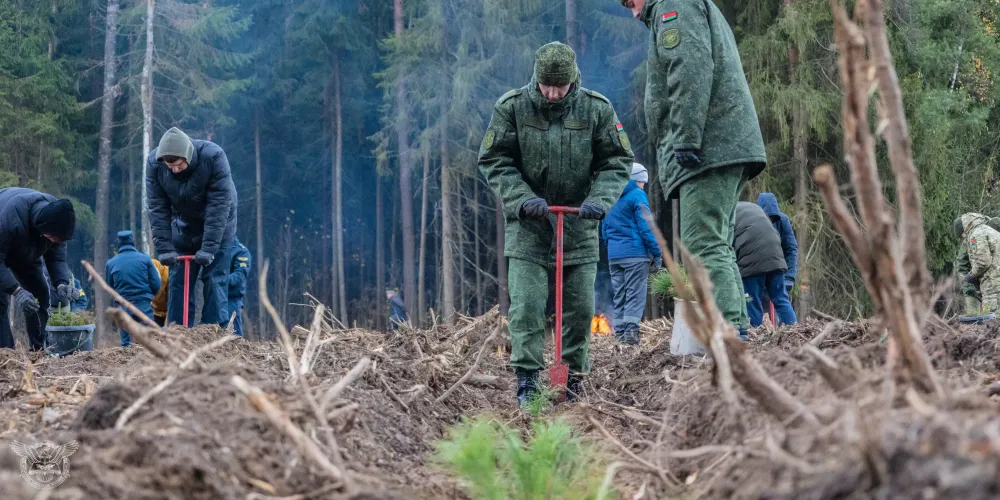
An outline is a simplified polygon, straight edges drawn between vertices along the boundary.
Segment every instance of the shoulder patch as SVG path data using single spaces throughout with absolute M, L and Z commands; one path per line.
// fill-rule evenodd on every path
M 586 93 L 591 96 L 601 100 L 611 105 L 611 101 L 607 98 L 598 92 L 591 90 L 587 89 Z
M 522 89 L 513 89 L 504 94 L 498 101 L 498 103 L 502 103 L 514 97 L 518 96 L 522 93 Z

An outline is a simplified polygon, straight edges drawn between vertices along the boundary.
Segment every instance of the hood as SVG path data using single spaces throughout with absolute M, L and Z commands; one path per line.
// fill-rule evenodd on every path
M 75 210 L 71 201 L 67 199 L 60 199 L 52 202 L 44 201 L 34 204 L 31 208 L 31 217 L 34 228 L 39 234 L 56 236 L 64 240 L 71 240 L 74 234 L 76 221 Z
M 640 189 L 636 181 L 630 179 L 624 188 L 620 198 L 635 190 Z
M 658 4 L 660 0 L 647 0 L 647 2 L 643 9 L 640 13 L 639 20 L 643 22 L 649 29 L 653 29 L 651 21 L 655 8 L 656 4 Z
M 965 213 L 961 218 L 965 234 L 967 234 L 980 225 L 988 223 L 989 218 L 982 214 L 978 213 Z
M 756 204 L 770 217 L 782 215 L 776 198 L 772 193 L 761 193 L 758 198 Z
M 563 99 L 555 102 L 550 101 L 539 92 L 537 76 L 533 74 L 528 87 L 529 96 L 532 102 L 542 113 L 545 118 L 549 121 L 563 117 L 568 111 L 570 103 L 578 96 L 581 86 L 581 74 L 577 69 L 577 75 L 574 81 L 571 85 L 571 89 Z

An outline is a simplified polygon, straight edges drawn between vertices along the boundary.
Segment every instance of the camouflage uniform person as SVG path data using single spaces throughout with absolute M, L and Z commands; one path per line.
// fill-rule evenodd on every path
M 1000 311 L 1000 233 L 988 224 L 990 218 L 978 213 L 968 213 L 961 216 L 963 235 L 968 252 L 971 269 L 965 280 L 968 283 L 979 282 L 982 297 L 982 303 L 987 313 Z
M 555 216 L 549 213 L 549 205 L 581 207 L 579 217 L 570 216 L 565 219 L 564 248 L 564 303 L 563 362 L 569 366 L 568 398 L 573 399 L 579 393 L 582 375 L 589 371 L 588 352 L 591 320 L 594 313 L 594 285 L 599 254 L 598 223 L 617 199 L 628 179 L 633 157 L 627 137 L 609 100 L 596 92 L 582 88 L 575 54 L 569 46 L 554 41 L 537 50 L 533 78 L 527 86 L 505 93 L 496 104 L 480 149 L 479 168 L 503 206 L 506 241 L 504 254 L 511 259 L 508 274 L 511 303 L 509 325 L 512 341 L 511 365 L 517 370 L 519 403 L 523 405 L 536 393 L 539 370 L 544 369 L 543 347 L 549 272 L 554 269 Z
M 680 239 L 705 266 L 712 281 L 715 300 L 724 317 L 744 332 L 749 325 L 741 280 L 733 247 L 736 203 L 746 182 L 762 173 L 766 162 L 765 149 L 754 105 L 744 73 L 734 36 L 725 18 L 711 0 L 620 0 L 649 30 L 645 107 L 650 136 L 655 141 L 661 186 L 667 198 L 680 198 Z
M 968 252 L 968 245 L 963 242 L 959 247 L 958 253 L 955 264 L 961 286 L 961 292 L 964 298 L 965 315 L 970 316 L 979 316 L 982 312 L 981 295 L 978 282 L 974 280 L 968 280 L 968 276 L 971 272 L 971 263 Z M 955 220 L 955 230 L 960 239 L 964 231 L 964 227 L 961 216 Z M 989 218 L 987 224 L 994 229 L 1000 231 L 1000 218 Z

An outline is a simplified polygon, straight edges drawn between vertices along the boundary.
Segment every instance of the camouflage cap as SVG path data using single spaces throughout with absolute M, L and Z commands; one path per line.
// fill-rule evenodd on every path
M 575 53 L 571 47 L 559 42 L 551 42 L 536 50 L 534 72 L 538 83 L 549 86 L 562 86 L 570 84 L 575 81 L 578 73 Z

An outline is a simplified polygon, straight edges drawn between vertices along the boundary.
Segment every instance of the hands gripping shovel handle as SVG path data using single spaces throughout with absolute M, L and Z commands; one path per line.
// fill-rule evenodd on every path
M 565 388 L 568 381 L 568 366 L 562 363 L 562 331 L 563 309 L 563 259 L 564 215 L 569 214 L 579 214 L 579 208 L 560 206 L 550 206 L 549 211 L 556 214 L 556 254 L 555 277 L 555 322 L 554 343 L 555 347 L 554 360 L 554 365 L 549 368 L 550 386 L 554 388 L 559 387 L 558 398 L 561 402 L 565 397 Z

